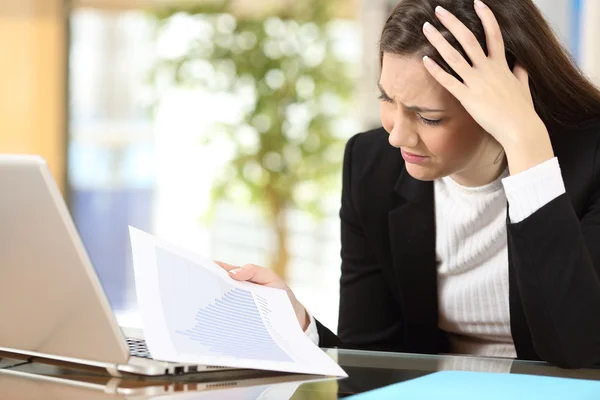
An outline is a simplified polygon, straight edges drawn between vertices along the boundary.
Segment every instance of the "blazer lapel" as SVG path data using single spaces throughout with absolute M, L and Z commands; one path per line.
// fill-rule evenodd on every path
M 438 307 L 437 298 L 437 275 L 435 245 L 435 228 L 433 183 L 413 179 L 404 168 L 394 187 L 395 197 L 395 207 L 389 212 L 389 229 L 391 250 L 403 311 L 403 320 L 405 328 L 405 347 L 407 351 L 426 353 L 436 353 L 439 349 Z

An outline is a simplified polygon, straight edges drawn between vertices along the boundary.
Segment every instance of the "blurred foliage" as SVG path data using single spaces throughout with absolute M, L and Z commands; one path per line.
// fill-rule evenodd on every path
M 215 127 L 205 139 L 209 141 L 226 136 L 235 148 L 233 160 L 214 183 L 213 203 L 227 198 L 237 202 L 242 200 L 261 207 L 266 211 L 279 240 L 279 255 L 274 260 L 276 269 L 283 275 L 287 258 L 286 234 L 284 211 L 293 207 L 322 216 L 324 194 L 339 188 L 341 159 L 343 154 L 343 132 L 334 132 L 334 126 L 346 112 L 352 91 L 351 65 L 337 58 L 333 50 L 333 40 L 329 30 L 334 2 L 318 0 L 291 1 L 274 14 L 237 14 L 228 0 L 158 10 L 154 11 L 159 23 L 159 31 L 182 15 L 194 19 L 200 28 L 182 56 L 159 60 L 154 75 L 168 76 L 172 83 L 180 87 L 203 89 L 250 99 L 241 120 Z

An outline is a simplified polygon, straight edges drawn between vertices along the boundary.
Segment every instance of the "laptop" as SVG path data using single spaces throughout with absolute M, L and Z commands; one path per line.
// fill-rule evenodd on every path
M 106 369 L 113 377 L 128 373 L 149 376 L 191 373 L 229 369 L 224 367 L 170 363 L 152 359 L 140 334 L 125 336 L 118 324 L 65 203 L 44 159 L 38 156 L 0 155 L 0 352 L 34 358 L 38 361 L 62 362 Z

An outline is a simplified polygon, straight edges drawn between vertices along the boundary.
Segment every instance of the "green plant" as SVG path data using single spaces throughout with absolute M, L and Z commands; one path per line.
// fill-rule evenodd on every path
M 264 210 L 277 239 L 276 254 L 272 255 L 271 267 L 285 279 L 288 260 L 288 225 L 284 211 L 293 207 L 308 211 L 319 218 L 323 212 L 322 200 L 325 194 L 338 187 L 343 141 L 333 127 L 347 107 L 352 90 L 351 65 L 335 57 L 332 49 L 333 41 L 328 29 L 335 1 L 305 0 L 301 2 L 287 2 L 285 7 L 265 12 L 236 13 L 230 1 L 213 2 L 157 11 L 155 15 L 161 27 L 176 16 L 186 15 L 203 24 L 206 29 L 194 39 L 185 54 L 177 58 L 160 60 L 154 73 L 169 76 L 174 84 L 186 87 L 201 87 L 212 91 L 240 96 L 250 93 L 251 100 L 243 113 L 242 121 L 215 127 L 206 140 L 225 135 L 235 147 L 235 154 L 228 168 L 216 179 L 213 190 L 213 204 L 221 199 L 243 200 Z

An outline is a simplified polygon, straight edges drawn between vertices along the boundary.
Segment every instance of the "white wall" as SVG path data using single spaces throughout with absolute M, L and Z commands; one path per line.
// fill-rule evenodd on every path
M 580 39 L 579 48 L 579 63 L 582 70 L 596 85 L 600 86 L 600 43 L 598 39 L 600 36 L 600 0 L 583 0 L 579 30 Z M 568 48 L 571 42 L 574 29 L 572 25 L 573 21 L 571 7 L 574 0 L 534 0 L 551 24 L 555 32 Z
M 382 28 L 389 14 L 391 0 L 362 0 L 360 16 L 360 20 L 362 29 L 362 59 L 359 83 L 358 84 L 358 108 L 360 125 L 362 130 L 370 129 L 374 127 L 380 126 L 379 109 L 377 82 L 379 78 L 379 44 Z
M 572 0 L 534 0 L 534 1 L 550 24 L 554 31 L 565 47 L 569 47 L 572 35 L 572 17 L 571 19 Z
M 600 38 L 600 1 L 596 0 L 586 0 L 583 6 L 581 32 L 581 51 L 580 63 L 583 71 L 596 85 L 600 87 L 600 42 L 598 38 Z

